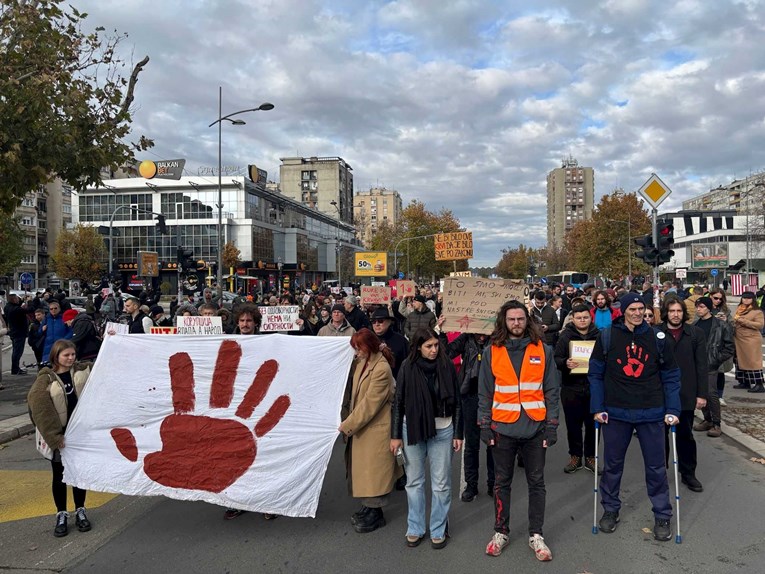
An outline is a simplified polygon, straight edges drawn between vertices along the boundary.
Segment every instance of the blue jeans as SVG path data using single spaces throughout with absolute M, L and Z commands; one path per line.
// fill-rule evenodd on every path
M 425 481 L 426 458 L 429 458 L 432 495 L 430 523 L 430 538 L 435 539 L 445 538 L 451 499 L 451 465 L 453 430 L 452 425 L 444 429 L 437 429 L 436 436 L 423 443 L 412 445 L 407 444 L 407 427 L 404 421 L 403 430 L 404 453 L 406 458 L 405 469 L 407 477 L 406 491 L 408 505 L 407 536 L 423 536 L 427 530 L 425 512 L 426 514 Z

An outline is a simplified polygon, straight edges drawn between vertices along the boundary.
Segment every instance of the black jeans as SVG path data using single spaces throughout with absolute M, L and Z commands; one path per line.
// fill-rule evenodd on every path
M 720 426 L 721 420 L 721 409 L 717 387 L 719 373 L 713 372 L 708 375 L 709 392 L 708 393 L 707 406 L 701 409 L 704 416 L 705 421 L 710 422 L 716 426 Z
M 678 464 L 678 472 L 683 476 L 695 476 L 697 464 L 697 446 L 693 434 L 694 414 L 694 410 L 683 410 L 680 415 L 679 422 L 676 426 L 676 440 Z M 665 456 L 668 468 L 671 455 L 670 436 L 671 430 L 669 426 L 665 426 Z
M 67 486 L 63 481 L 64 465 L 59 461 L 52 460 L 51 463 L 53 475 L 52 480 L 52 492 L 57 512 L 67 511 Z M 75 509 L 84 507 L 86 498 L 87 491 L 76 487 L 72 487 Z
M 464 427 L 464 475 L 468 488 L 477 492 L 478 488 L 480 461 L 480 428 L 477 423 L 478 398 L 476 393 L 461 396 Z M 487 486 L 494 487 L 494 462 L 491 448 L 487 448 Z
M 16 375 L 20 370 L 20 361 L 22 357 L 26 340 L 25 334 L 20 336 L 15 336 L 11 337 L 12 344 L 11 373 Z
M 544 472 L 546 449 L 542 446 L 544 438 L 544 429 L 529 439 L 515 439 L 495 432 L 495 446 L 492 447 L 495 465 L 495 523 L 494 530 L 503 534 L 509 534 L 509 518 L 511 498 L 511 488 L 515 466 L 516 455 L 521 452 L 524 462 L 524 468 L 529 491 L 529 505 L 528 509 L 529 529 L 529 535 L 538 534 L 542 535 L 546 498 L 546 492 L 544 480 Z
M 568 443 L 570 456 L 595 457 L 594 438 L 594 422 L 593 417 L 590 413 L 590 390 L 573 388 L 564 386 L 561 390 L 561 402 L 565 417 Z M 582 439 L 582 429 L 584 425 L 584 443 Z

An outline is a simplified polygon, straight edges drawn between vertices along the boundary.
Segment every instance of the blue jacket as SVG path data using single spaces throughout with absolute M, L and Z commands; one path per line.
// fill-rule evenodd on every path
M 604 353 L 601 341 L 602 335 L 598 336 L 589 364 L 588 378 L 591 392 L 590 409 L 592 414 L 607 412 L 610 418 L 632 423 L 658 422 L 663 420 L 665 415 L 670 414 L 679 417 L 681 409 L 680 396 L 680 370 L 675 361 L 672 345 L 664 345 L 662 354 L 655 351 L 656 344 L 647 355 L 644 363 L 646 371 L 658 370 L 664 400 L 662 406 L 649 406 L 645 408 L 626 408 L 609 405 L 606 400 L 606 388 L 613 389 L 613 382 L 606 375 L 607 368 L 606 361 L 621 364 L 621 360 L 616 357 L 614 339 L 628 336 L 645 341 L 654 337 L 655 330 L 645 321 L 631 333 L 624 323 L 624 318 L 620 317 L 611 326 L 612 331 L 619 330 L 621 336 L 617 337 L 615 332 L 611 333 L 611 348 Z M 636 376 L 635 381 L 637 385 L 644 379 L 648 387 L 649 381 L 646 377 Z
M 55 341 L 62 339 L 71 339 L 72 335 L 72 331 L 64 322 L 61 314 L 54 317 L 49 313 L 41 324 L 48 327 L 45 332 L 45 341 L 43 351 L 42 362 L 48 362 L 50 351 Z

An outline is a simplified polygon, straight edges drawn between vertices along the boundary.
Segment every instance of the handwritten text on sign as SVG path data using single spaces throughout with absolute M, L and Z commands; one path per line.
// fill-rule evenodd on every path
M 452 233 L 436 234 L 434 243 L 435 247 L 435 257 L 436 261 L 469 259 L 473 257 L 473 247 L 472 232 L 456 232 Z
M 222 318 L 218 316 L 178 316 L 176 319 L 176 333 L 183 335 L 223 335 Z
M 361 297 L 363 305 L 388 305 L 391 300 L 391 288 L 387 286 L 361 286 Z
M 268 307 L 259 307 L 262 318 L 260 332 L 294 331 L 300 328 L 296 321 L 299 319 L 299 306 L 270 306 Z
M 398 280 L 396 284 L 397 290 L 397 296 L 401 299 L 405 297 L 413 297 L 416 295 L 415 288 L 415 282 L 408 280 Z
M 518 280 L 471 278 L 445 278 L 443 292 L 443 314 L 446 320 L 441 329 L 447 332 L 464 332 L 490 334 L 493 330 L 495 324 L 497 312 L 504 303 L 509 300 L 527 301 L 529 291 L 525 282 Z

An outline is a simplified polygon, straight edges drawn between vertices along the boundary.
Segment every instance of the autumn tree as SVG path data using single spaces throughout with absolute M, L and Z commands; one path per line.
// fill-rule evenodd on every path
M 120 74 L 128 63 L 118 56 L 118 48 L 126 34 L 104 35 L 102 27 L 88 33 L 82 29 L 87 15 L 70 6 L 62 9 L 60 0 L 6 0 L 0 7 L 0 154 L 0 213 L 12 213 L 27 193 L 58 177 L 77 191 L 101 182 L 100 171 L 105 167 L 116 169 L 134 160 L 134 151 L 147 149 L 153 142 L 142 137 L 134 144 L 123 141 L 129 135 L 134 89 L 139 73 L 149 60 L 148 56 L 136 64 L 127 78 Z
M 537 251 L 521 244 L 516 248 L 507 248 L 502 250 L 503 255 L 496 267 L 496 271 L 499 277 L 506 279 L 525 279 L 529 273 L 530 267 L 535 266 L 538 261 L 538 255 Z
M 566 270 L 570 267 L 570 258 L 565 248 L 560 248 L 554 245 L 541 248 L 537 251 L 539 260 L 538 265 L 538 269 L 544 269 L 545 274 L 551 274 Z
M 0 217 L 0 244 L 2 247 L 0 250 L 0 276 L 9 275 L 19 266 L 24 252 L 23 247 L 23 233 L 18 223 L 17 219 L 9 217 Z
M 88 284 L 98 282 L 105 271 L 101 261 L 108 258 L 103 238 L 93 226 L 79 224 L 73 229 L 63 229 L 59 235 L 51 258 L 52 268 L 59 277 L 67 279 L 78 279 Z
M 638 198 L 637 193 L 626 193 L 618 189 L 604 196 L 594 211 L 591 219 L 579 222 L 566 234 L 565 249 L 573 266 L 572 270 L 582 271 L 611 278 L 627 276 L 631 262 L 632 276 L 649 273 L 649 267 L 633 255 L 638 249 L 633 240 L 638 236 L 651 233 L 652 225 L 642 199 Z
M 225 243 L 223 248 L 222 257 L 223 267 L 226 268 L 236 267 L 241 261 L 241 252 L 231 240 Z

